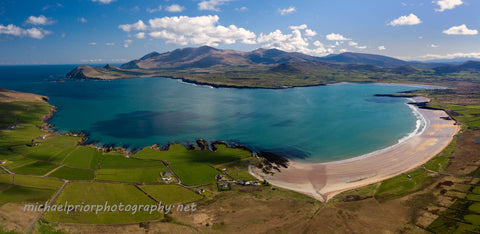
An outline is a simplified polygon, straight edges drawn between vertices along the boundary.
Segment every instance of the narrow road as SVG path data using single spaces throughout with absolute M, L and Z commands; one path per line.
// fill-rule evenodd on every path
M 51 206 L 52 204 L 57 198 L 63 190 L 65 187 L 69 182 L 67 179 L 62 186 L 56 191 L 54 195 L 52 195 L 52 196 L 48 202 L 47 206 Z M 30 233 L 31 231 L 31 230 L 37 222 L 43 215 L 46 211 L 45 210 L 45 206 L 43 210 L 32 223 L 25 231 L 24 233 Z

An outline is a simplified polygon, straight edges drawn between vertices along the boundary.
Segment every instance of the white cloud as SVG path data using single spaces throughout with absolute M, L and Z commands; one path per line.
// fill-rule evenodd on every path
M 460 53 L 453 53 L 440 55 L 438 54 L 429 54 L 421 56 L 418 58 L 416 59 L 420 60 L 424 60 L 441 59 L 445 59 L 464 58 L 473 58 L 480 59 L 480 52 L 476 52 L 464 53 L 458 52 Z
M 122 45 L 126 48 L 130 48 L 128 47 L 132 44 L 133 40 L 128 39 L 124 41 L 124 45 Z
M 357 49 L 361 49 L 362 50 L 368 48 L 365 46 L 360 46 L 357 42 L 351 41 L 350 42 L 349 40 L 348 45 Z M 338 44 L 338 41 L 337 42 Z
M 88 22 L 87 19 L 83 18 L 85 17 L 80 17 L 82 18 L 79 18 L 79 21 L 83 23 L 87 23 Z
M 92 2 L 98 2 L 104 4 L 108 4 L 115 1 L 116 0 L 92 0 Z
M 289 26 L 289 29 L 296 30 L 302 30 L 307 29 L 308 26 L 305 24 L 301 24 L 303 25 L 295 26 Z
M 347 38 L 340 34 L 332 33 L 327 35 L 326 34 L 326 39 L 330 41 L 341 41 L 350 40 L 352 39 Z
M 294 7 L 290 7 L 285 9 L 280 9 L 278 10 L 281 15 L 292 14 L 290 13 L 296 12 L 296 8 Z
M 166 7 L 165 10 L 169 12 L 181 12 L 185 9 L 184 7 L 177 4 L 173 4 L 171 5 Z
M 318 47 L 325 46 L 319 41 L 315 41 L 313 44 L 314 46 Z
M 233 0 L 205 0 L 198 3 L 198 9 L 201 10 L 205 10 L 218 11 L 220 10 L 216 7 L 222 5 L 227 2 L 231 1 Z
M 342 53 L 347 52 L 347 49 L 340 49 L 339 52 Z
M 41 28 L 36 28 L 24 29 L 20 27 L 10 24 L 6 26 L 0 24 L 0 34 L 4 34 L 9 35 L 20 37 L 29 37 L 37 39 L 42 39 L 44 37 L 52 32 L 45 30 Z
M 443 31 L 444 34 L 451 35 L 474 35 L 478 34 L 478 31 L 473 29 L 468 29 L 466 25 L 464 24 L 458 26 L 454 26 L 450 28 Z
M 433 48 L 437 48 L 439 46 L 435 44 L 430 44 L 429 47 Z
M 65 38 L 67 36 L 66 33 L 62 32 L 61 35 L 62 38 Z
M 95 42 L 90 42 L 89 45 L 94 46 L 98 44 Z
M 446 10 L 450 10 L 455 8 L 455 7 L 463 4 L 462 0 L 439 0 L 435 2 L 439 7 L 439 9 L 435 9 L 435 11 L 440 12 L 442 12 Z
M 167 44 L 182 45 L 194 44 L 197 45 L 204 45 L 217 46 L 220 44 L 232 44 L 238 41 L 247 44 L 255 44 L 256 34 L 243 28 L 240 28 L 234 25 L 227 26 L 218 25 L 219 18 L 216 14 L 215 16 L 207 15 L 209 16 L 187 17 L 189 16 L 169 17 L 157 18 L 149 20 L 149 25 L 148 29 L 150 30 L 149 36 L 158 39 L 165 39 Z M 126 27 L 128 30 L 134 27 Z
M 289 27 L 292 31 L 288 34 L 284 34 L 278 29 L 268 34 L 262 34 L 258 37 L 257 42 L 261 44 L 266 48 L 274 48 L 286 51 L 293 52 L 298 52 L 313 55 L 320 56 L 328 54 L 334 52 L 330 49 L 327 49 L 320 41 L 316 41 L 312 44 L 317 48 L 311 49 L 309 46 L 308 38 L 302 37 L 307 34 L 306 31 L 308 30 L 305 26 L 301 25 L 299 26 L 293 26 Z M 302 36 L 302 30 L 305 30 L 305 34 Z
M 33 16 L 28 17 L 28 18 L 25 22 L 25 24 L 40 25 L 50 25 L 55 23 L 56 22 L 48 18 L 43 15 L 41 15 L 37 17 Z
M 244 7 L 236 8 L 234 9 L 237 11 L 246 11 L 249 9 L 247 7 L 243 6 Z
M 310 29 L 306 29 L 305 31 L 305 35 L 308 37 L 312 37 L 318 34 L 317 33 L 317 32 Z
M 384 50 L 386 50 L 386 47 L 384 46 L 378 46 L 377 49 L 381 51 Z
M 416 25 L 422 23 L 422 22 L 415 14 L 411 13 L 410 15 L 405 15 L 393 20 L 386 25 L 388 25 L 392 26 L 411 25 Z
M 146 10 L 147 12 L 152 13 L 159 11 L 163 10 L 162 9 L 162 6 L 160 5 L 156 8 L 152 8 L 154 9 L 148 8 Z
M 109 43 L 106 43 L 107 46 L 114 46 L 116 44 L 112 42 Z
M 133 24 L 129 24 L 119 25 L 119 28 L 126 32 L 129 32 L 133 30 L 146 30 L 147 28 L 147 27 L 142 20 L 139 20 L 139 21 Z
M 145 37 L 145 32 L 140 32 L 136 34 L 135 33 L 135 37 L 138 39 L 144 39 Z

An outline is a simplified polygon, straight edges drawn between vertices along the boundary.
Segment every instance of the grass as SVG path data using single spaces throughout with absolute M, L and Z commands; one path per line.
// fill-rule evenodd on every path
M 96 180 L 113 181 L 123 182 L 138 183 L 159 183 L 161 178 L 160 173 L 164 171 L 169 171 L 164 165 L 163 168 L 136 169 L 101 169 L 96 172 Z
M 65 165 L 76 168 L 85 169 L 96 169 L 102 153 L 93 148 L 85 146 L 81 146 L 83 147 L 78 147 L 75 151 L 71 152 L 69 156 L 65 158 L 64 163 Z
M 47 162 L 41 161 L 39 161 L 32 164 L 28 164 L 28 165 L 13 169 L 15 173 L 25 174 L 36 175 L 43 175 L 54 169 L 58 167 L 59 165 L 54 164 Z
M 57 189 L 61 187 L 64 182 L 55 178 L 41 177 L 26 175 L 20 175 L 16 174 L 14 180 L 14 184 L 16 185 L 28 187 L 42 188 L 53 189 Z
M 239 179 L 248 181 L 253 180 L 257 180 L 256 178 L 251 175 L 248 171 L 248 165 L 251 164 L 250 160 L 256 160 L 252 157 L 247 157 L 249 158 L 244 158 L 244 159 L 226 163 L 214 165 L 214 167 L 221 171 L 223 171 L 223 169 L 227 169 L 224 171 L 234 179 Z
M 203 184 L 212 183 L 216 181 L 215 176 L 222 173 L 215 169 L 205 164 L 199 163 L 178 163 L 174 164 L 169 165 L 175 173 L 181 180 L 182 184 L 189 185 L 198 185 Z
M 475 203 L 470 206 L 468 208 L 469 211 L 474 212 L 480 214 L 480 203 Z
M 94 182 L 74 182 L 67 185 L 56 201 L 55 205 L 64 205 L 68 200 L 68 204 L 75 205 L 87 204 L 92 205 L 104 205 L 107 201 L 110 206 L 123 204 L 124 205 L 155 205 L 155 202 L 138 189 L 131 185 Z M 164 216 L 158 212 L 149 213 L 145 211 L 138 211 L 134 214 L 131 212 L 123 212 L 115 211 L 94 213 L 96 212 L 72 212 L 67 215 L 63 212 L 51 212 L 46 212 L 45 219 L 50 222 L 71 223 L 94 224 L 118 224 L 144 222 L 161 219 Z
M 44 189 L 27 187 L 17 186 L 13 186 L 8 189 L 0 193 L 0 206 L 9 203 L 19 203 L 24 202 L 33 203 L 37 202 L 41 203 L 47 201 L 53 194 L 56 191 L 52 189 Z
M 469 200 L 474 201 L 479 201 L 480 203 L 480 194 L 468 194 L 466 198 Z
M 464 216 L 465 221 L 466 221 L 473 224 L 474 225 L 480 226 L 480 215 L 474 214 L 469 214 Z
M 54 177 L 63 179 L 72 180 L 93 180 L 94 178 L 94 171 L 92 170 L 79 169 L 66 167 L 61 167 L 49 175 L 50 177 Z
M 358 198 L 362 199 L 370 197 L 373 197 L 375 193 L 378 186 L 378 183 L 374 183 L 376 184 L 373 184 L 354 189 L 343 192 L 337 195 L 328 202 L 334 203 L 337 202 L 342 201 L 342 197 L 350 195 L 354 195 L 360 197 Z
M 250 157 L 250 152 L 240 149 L 227 148 L 226 146 L 222 145 L 217 145 L 217 151 L 199 150 L 188 150 L 182 145 L 178 144 L 174 144 L 170 146 L 168 151 L 164 151 L 154 150 L 150 148 L 145 148 L 130 157 L 133 157 L 143 159 L 148 159 L 165 160 L 171 163 L 186 162 L 200 163 L 217 164 L 232 161 L 238 160 L 243 158 Z
M 416 169 L 416 170 L 385 180 L 382 182 L 375 195 L 375 198 L 379 200 L 391 200 L 396 198 L 401 197 L 419 190 L 430 184 L 433 180 L 432 178 L 427 176 L 427 172 L 423 169 Z M 409 179 L 408 174 L 410 177 Z
M 13 175 L 9 174 L 0 174 L 0 183 L 9 184 L 13 184 Z
M 146 192 L 158 201 L 160 201 L 164 204 L 170 204 L 183 203 L 197 200 L 203 197 L 190 190 L 185 188 L 178 185 L 143 185 L 139 187 Z
M 480 186 L 477 186 L 473 188 L 472 192 L 478 194 L 480 194 Z
M 142 160 L 131 158 L 127 158 L 122 154 L 115 152 L 111 152 L 109 153 L 105 153 L 102 158 L 100 168 L 104 169 L 111 168 L 109 169 L 118 168 L 153 168 L 164 167 L 164 166 L 163 162 L 159 161 L 146 160 Z

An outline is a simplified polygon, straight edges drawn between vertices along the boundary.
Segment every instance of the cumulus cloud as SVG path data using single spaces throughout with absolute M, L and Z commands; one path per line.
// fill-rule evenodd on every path
M 440 12 L 442 12 L 446 10 L 450 10 L 455 8 L 455 7 L 463 4 L 462 0 L 440 0 L 433 2 L 435 3 L 440 7 L 437 9 L 435 9 L 435 11 Z
M 135 37 L 138 39 L 144 39 L 145 37 L 145 32 L 140 32 L 136 34 L 135 33 Z
M 140 20 L 133 24 L 129 24 L 119 25 L 119 28 L 126 32 L 129 32 L 133 30 L 138 30 L 136 31 L 142 30 L 146 30 L 147 28 L 147 27 L 142 20 Z
M 55 21 L 48 18 L 43 15 L 41 15 L 37 17 L 33 16 L 28 17 L 28 18 L 25 22 L 25 24 L 40 25 L 50 25 L 55 23 Z
M 386 47 L 384 46 L 378 46 L 377 49 L 381 51 L 384 50 L 386 50 Z
M 415 14 L 411 13 L 410 15 L 405 15 L 393 20 L 386 25 L 394 26 L 411 25 L 416 25 L 422 23 L 422 22 Z
M 42 39 L 44 37 L 52 32 L 45 30 L 41 28 L 32 28 L 26 29 L 10 24 L 6 26 L 0 24 L 0 34 L 2 34 L 20 37 L 28 37 L 38 39 Z
M 106 43 L 107 46 L 114 46 L 116 44 L 112 42 L 109 43 Z
M 171 5 L 166 7 L 165 10 L 169 12 L 181 12 L 185 9 L 184 7 L 177 4 L 173 4 Z
M 305 38 L 308 29 L 306 25 L 301 25 L 299 26 L 292 26 L 288 28 L 293 31 L 287 34 L 282 33 L 282 31 L 278 29 L 268 34 L 260 34 L 257 40 L 258 43 L 263 44 L 263 47 L 268 48 L 274 48 L 286 51 L 294 52 L 298 52 L 312 55 L 321 56 L 328 54 L 333 52 L 332 49 L 327 49 L 320 41 L 316 41 L 312 44 L 316 47 L 312 49 L 309 46 L 308 38 Z M 304 32 L 302 35 L 302 30 Z
M 234 25 L 224 26 L 218 24 L 219 18 L 216 14 L 215 16 L 209 15 L 208 16 L 188 17 L 189 16 L 169 17 L 156 18 L 148 21 L 149 26 L 145 25 L 141 20 L 134 24 L 121 25 L 118 27 L 127 32 L 135 30 L 140 31 L 149 31 L 148 36 L 158 39 L 165 39 L 167 44 L 182 45 L 194 44 L 197 45 L 204 45 L 217 46 L 220 44 L 232 44 L 238 41 L 247 44 L 255 44 L 256 34 L 243 28 L 240 28 Z
M 439 46 L 435 44 L 430 44 L 429 47 L 433 48 L 437 48 Z
M 156 8 L 147 8 L 146 11 L 150 13 L 155 13 L 153 12 L 161 11 L 162 10 L 162 6 L 160 5 Z
M 464 24 L 463 24 L 459 26 L 454 26 L 450 28 L 443 31 L 444 34 L 451 35 L 474 35 L 478 34 L 478 31 L 474 29 L 468 29 L 466 25 Z
M 216 7 L 222 5 L 227 2 L 231 1 L 233 0 L 205 0 L 198 3 L 198 9 L 200 10 L 204 10 L 219 11 L 219 8 Z
M 84 18 L 84 17 L 80 17 L 82 18 L 79 18 L 79 21 L 83 23 L 87 23 L 87 19 Z
M 89 45 L 94 46 L 98 44 L 95 42 L 90 42 Z
M 92 2 L 98 2 L 104 4 L 108 4 L 115 1 L 116 0 L 92 0 Z
M 122 45 L 126 48 L 130 48 L 129 47 L 133 42 L 133 40 L 128 39 L 124 41 L 124 45 Z
M 290 14 L 296 12 L 296 8 L 294 7 L 288 7 L 290 8 L 280 9 L 279 8 L 279 13 L 282 15 Z
M 341 41 L 352 40 L 348 38 L 347 38 L 340 34 L 333 33 L 329 33 L 331 34 L 326 35 L 326 39 L 330 41 Z
M 309 29 L 306 29 L 305 31 L 305 35 L 308 37 L 312 37 L 318 34 L 317 33 L 317 32 L 313 30 Z

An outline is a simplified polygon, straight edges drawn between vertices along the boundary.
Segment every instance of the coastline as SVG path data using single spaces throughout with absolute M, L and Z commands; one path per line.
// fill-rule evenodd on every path
M 422 109 L 415 105 L 411 105 L 426 119 L 426 125 L 422 131 L 409 139 L 395 145 L 353 158 L 337 161 L 322 163 L 310 163 L 294 161 L 289 162 L 289 167 L 273 175 L 266 175 L 256 168 L 249 166 L 249 172 L 258 179 L 264 179 L 276 186 L 281 187 L 302 193 L 324 202 L 326 202 L 341 192 L 375 183 L 390 178 L 408 171 L 422 165 L 439 153 L 447 146 L 458 132 L 461 127 L 452 120 L 443 118 L 448 116 L 444 111 L 438 110 Z M 421 103 L 429 100 L 421 97 L 414 98 L 416 103 Z

